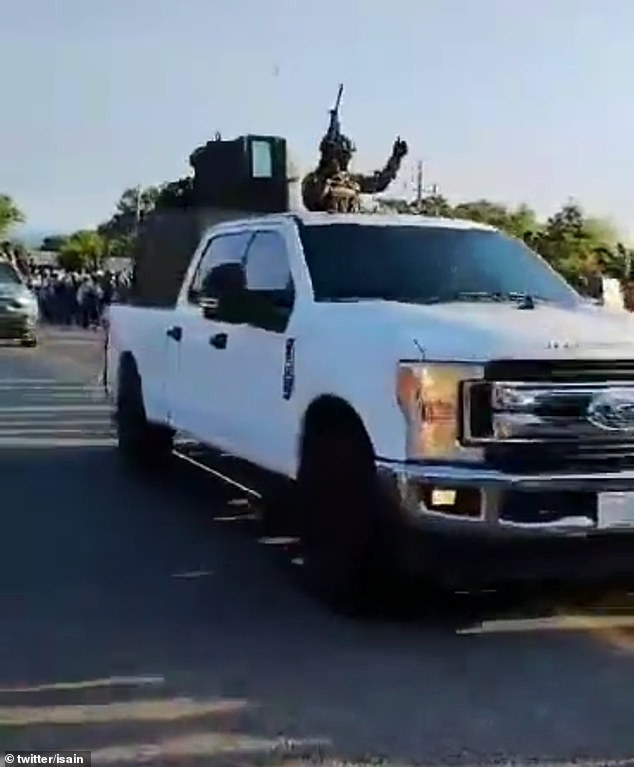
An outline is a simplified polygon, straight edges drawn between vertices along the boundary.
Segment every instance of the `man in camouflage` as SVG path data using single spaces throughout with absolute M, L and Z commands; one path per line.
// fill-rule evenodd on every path
M 383 169 L 376 171 L 372 175 L 355 174 L 347 169 L 355 151 L 354 145 L 348 137 L 339 134 L 333 137 L 325 135 L 320 144 L 320 160 L 316 169 L 305 176 L 302 182 L 302 197 L 304 206 L 311 211 L 347 212 L 351 213 L 360 211 L 360 195 L 383 192 L 396 177 L 403 158 L 408 152 L 407 143 L 399 138 L 394 143 L 391 155 Z

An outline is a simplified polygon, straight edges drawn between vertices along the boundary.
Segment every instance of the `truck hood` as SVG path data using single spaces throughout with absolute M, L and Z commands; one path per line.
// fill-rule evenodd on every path
M 627 312 L 582 303 L 572 308 L 538 303 L 533 310 L 520 310 L 515 303 L 472 303 L 462 302 L 428 305 L 415 305 L 386 302 L 362 302 L 338 305 L 333 318 L 341 328 L 346 326 L 346 316 L 355 326 L 357 321 L 367 328 L 375 328 L 375 338 L 388 334 L 391 340 L 397 334 L 400 339 L 401 355 L 440 360 L 485 360 L 495 358 L 551 358 L 555 356 L 602 358 L 634 358 L 634 317 Z

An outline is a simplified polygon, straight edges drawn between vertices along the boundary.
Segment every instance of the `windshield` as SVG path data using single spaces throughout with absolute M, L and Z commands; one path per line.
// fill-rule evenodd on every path
M 8 263 L 0 261 L 0 284 L 21 284 L 21 280 L 13 267 Z
M 425 226 L 387 226 L 360 224 L 309 225 L 301 226 L 301 236 L 316 300 L 323 301 L 361 299 L 381 299 L 415 303 L 428 303 L 458 300 L 517 300 L 527 294 L 538 300 L 569 304 L 581 300 L 571 287 L 538 256 L 520 241 L 495 231 Z

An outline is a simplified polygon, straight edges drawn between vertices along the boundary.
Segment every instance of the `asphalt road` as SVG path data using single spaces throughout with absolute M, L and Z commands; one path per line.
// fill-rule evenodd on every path
M 132 478 L 118 465 L 98 384 L 98 340 L 88 332 L 48 333 L 38 351 L 0 347 L 0 749 L 91 748 L 94 764 L 131 763 L 142 758 L 150 764 L 272 764 L 310 759 L 470 765 L 555 763 L 634 765 L 634 601 L 622 593 L 579 615 L 546 599 L 539 607 L 518 606 L 501 618 L 495 601 L 462 601 L 397 618 L 358 623 L 330 614 L 305 597 L 295 585 L 288 557 L 273 544 L 259 541 L 244 501 L 205 475 L 186 466 L 151 483 Z

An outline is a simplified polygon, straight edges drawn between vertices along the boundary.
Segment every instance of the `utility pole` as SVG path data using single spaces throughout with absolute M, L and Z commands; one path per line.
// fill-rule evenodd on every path
M 419 209 L 422 203 L 424 186 L 423 183 L 423 164 L 422 160 L 417 161 L 416 184 L 416 205 Z
M 142 188 L 139 184 L 136 189 L 135 212 L 135 220 L 137 231 L 139 226 L 141 217 L 141 200 Z

